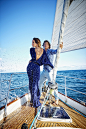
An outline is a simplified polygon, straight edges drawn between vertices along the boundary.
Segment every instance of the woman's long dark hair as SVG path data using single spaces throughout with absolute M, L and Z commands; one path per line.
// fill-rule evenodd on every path
M 33 38 L 33 40 L 34 40 L 37 45 L 38 43 L 38 47 L 41 47 L 41 42 L 39 38 Z

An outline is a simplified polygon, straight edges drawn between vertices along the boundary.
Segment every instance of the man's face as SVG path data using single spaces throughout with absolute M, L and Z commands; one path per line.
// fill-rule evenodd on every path
M 44 45 L 44 49 L 49 49 L 49 45 L 48 42 L 45 42 Z

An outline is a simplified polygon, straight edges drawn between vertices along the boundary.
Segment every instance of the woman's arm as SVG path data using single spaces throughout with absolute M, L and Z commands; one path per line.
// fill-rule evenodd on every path
M 30 54 L 32 59 L 29 61 L 32 61 L 36 60 L 35 48 L 30 48 Z

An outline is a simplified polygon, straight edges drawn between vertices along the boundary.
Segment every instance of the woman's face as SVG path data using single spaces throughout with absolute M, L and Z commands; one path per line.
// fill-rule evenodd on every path
M 32 40 L 32 45 L 33 47 L 37 47 L 37 43 L 36 45 L 35 40 Z

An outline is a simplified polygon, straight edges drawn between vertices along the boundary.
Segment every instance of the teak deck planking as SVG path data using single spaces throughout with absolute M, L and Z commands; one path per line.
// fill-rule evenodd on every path
M 24 123 L 28 124 L 28 129 L 29 129 L 32 122 L 35 116 L 35 108 L 34 108 L 30 106 L 30 102 L 27 102 L 15 111 L 11 113 L 11 114 L 7 116 L 6 120 L 1 120 L 0 123 L 0 129 L 21 129 L 22 124 Z M 72 119 L 72 123 L 58 122 L 46 122 L 37 120 L 36 127 L 66 127 L 81 128 L 86 129 L 86 118 L 74 110 L 69 107 L 65 104 L 62 102 L 60 100 L 58 106 L 60 106 L 64 108 L 71 118 Z M 43 96 L 42 99 L 40 101 L 42 104 Z M 53 99 L 54 101 L 54 98 Z M 47 103 L 48 105 L 48 102 Z

